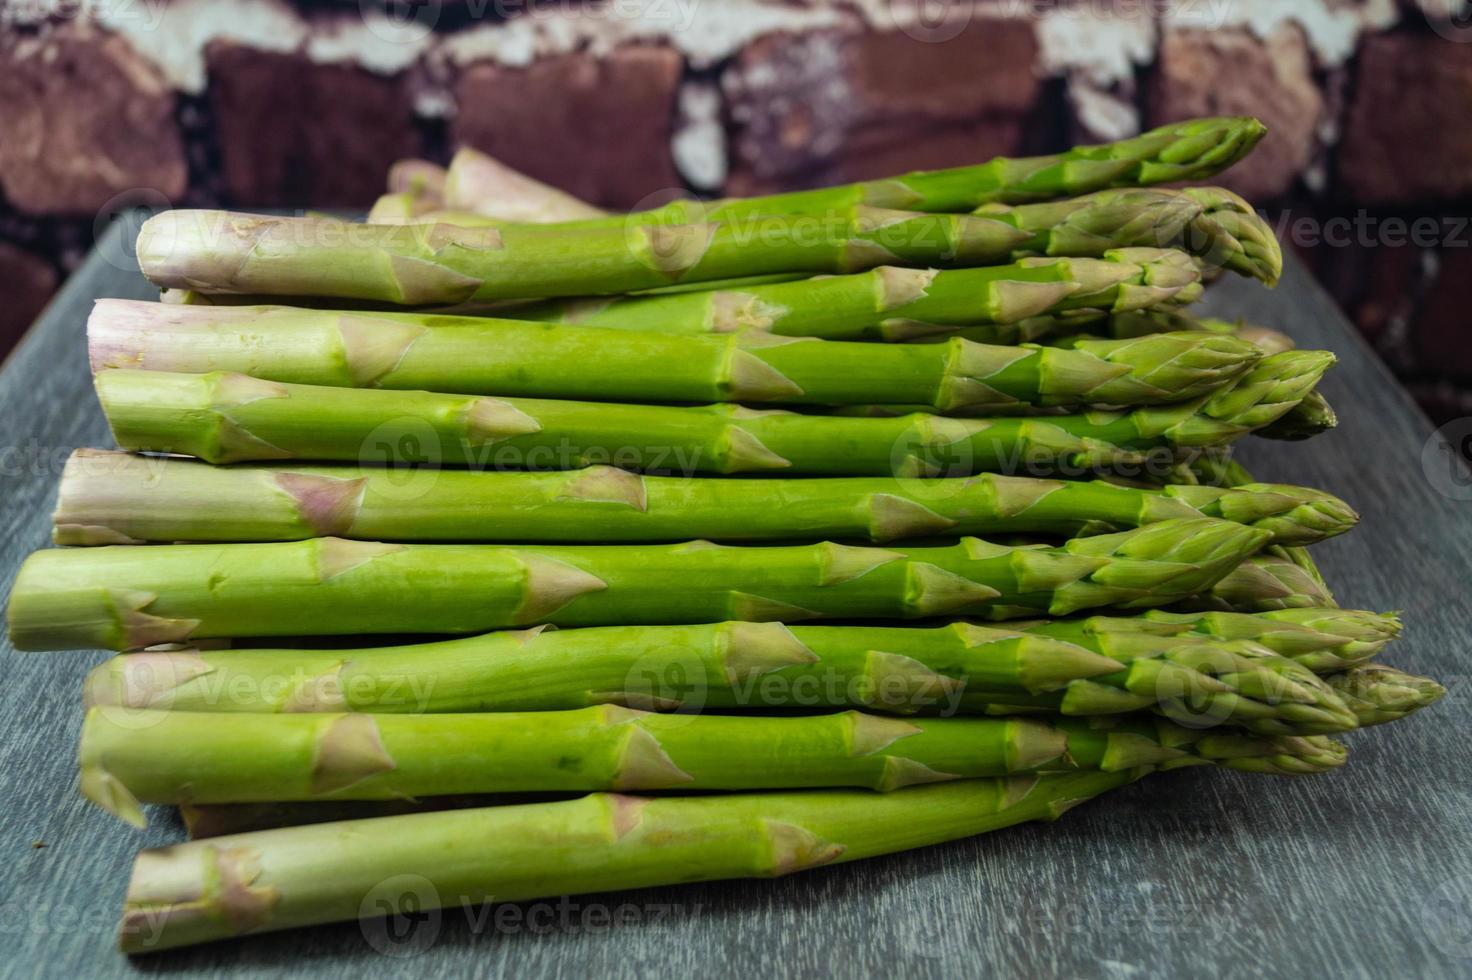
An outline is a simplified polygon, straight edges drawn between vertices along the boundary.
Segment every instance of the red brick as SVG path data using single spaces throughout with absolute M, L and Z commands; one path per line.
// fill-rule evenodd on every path
M 682 186 L 670 149 L 683 58 L 667 46 L 633 45 L 621 47 L 601 58 L 581 53 L 545 57 L 524 68 L 482 62 L 464 70 L 454 87 L 458 108 L 452 131 L 456 144 L 472 146 L 519 170 L 597 205 L 627 209 L 649 194 Z
M 786 187 L 858 180 L 912 169 L 962 165 L 1020 148 L 1025 119 L 1038 103 L 1041 85 L 1034 68 L 1038 45 L 1030 21 L 977 19 L 949 41 L 927 42 L 898 31 L 855 33 L 833 30 L 800 35 L 770 34 L 745 48 L 723 80 L 731 107 L 732 132 L 730 193 L 754 193 Z
M 188 177 L 185 156 L 175 117 L 175 97 L 156 68 L 139 56 L 123 38 L 106 34 L 84 22 L 73 22 L 35 37 L 9 36 L 0 41 L 0 104 L 5 107 L 0 126 L 0 191 L 18 209 L 32 213 L 91 214 L 120 193 L 148 187 L 172 199 L 183 195 Z
M 1436 36 L 1394 34 L 1371 37 L 1365 42 L 1355 69 L 1354 91 L 1343 130 L 1337 174 L 1344 194 L 1359 203 L 1370 205 L 1408 204 L 1455 198 L 1472 194 L 1472 88 L 1472 46 Z
M 1304 36 L 1296 26 L 1280 26 L 1265 40 L 1243 30 L 1170 30 L 1165 33 L 1147 91 L 1147 124 L 1151 126 L 1201 116 L 1228 115 L 1256 115 L 1268 125 L 1269 133 L 1250 156 L 1215 181 L 1257 202 L 1285 196 L 1312 162 L 1316 145 L 1316 130 L 1325 112 L 1325 96 L 1312 75 L 1312 61 Z
M 57 286 L 57 276 L 54 267 L 45 259 L 5 242 L 0 242 L 0 282 L 5 284 L 5 302 L 0 305 L 0 357 L 15 344 L 47 303 Z
M 423 149 L 413 117 L 412 101 L 402 76 L 383 77 L 352 65 L 316 64 L 299 54 L 267 52 L 227 42 L 215 42 L 208 47 L 209 95 L 218 129 L 226 190 L 235 206 L 365 207 L 384 191 L 388 169 L 395 160 L 420 154 Z

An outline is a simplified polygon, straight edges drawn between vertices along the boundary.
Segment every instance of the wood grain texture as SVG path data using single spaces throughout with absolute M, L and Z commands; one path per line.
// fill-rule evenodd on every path
M 1283 327 L 1305 346 L 1328 346 L 1342 357 L 1324 387 L 1342 417 L 1338 431 L 1301 445 L 1254 443 L 1243 456 L 1261 478 L 1323 486 L 1348 498 L 1365 515 L 1364 527 L 1315 550 L 1345 605 L 1403 609 L 1410 628 L 1390 659 L 1448 682 L 1452 692 L 1441 705 L 1407 722 L 1355 735 L 1350 766 L 1331 776 L 1292 781 L 1195 770 L 1152 778 L 1072 812 L 1061 821 L 771 882 L 737 882 L 523 904 L 518 925 L 494 913 L 447 910 L 395 946 L 378 921 L 217 944 L 129 963 L 112 951 L 112 931 L 134 851 L 182 836 L 166 818 L 138 834 L 78 798 L 74 762 L 81 677 L 104 655 L 20 654 L 3 645 L 6 682 L 0 689 L 0 829 L 0 977 L 103 977 L 153 973 L 208 977 L 587 976 L 991 976 L 1454 977 L 1472 972 L 1472 752 L 1466 735 L 1472 716 L 1461 664 L 1472 635 L 1468 597 L 1472 544 L 1469 504 L 1439 495 L 1423 473 L 1419 457 L 1432 428 L 1314 284 L 1293 268 L 1275 294 L 1235 281 L 1215 287 L 1214 311 Z M 127 233 L 115 226 L 0 373 L 0 586 L 7 590 L 21 557 L 48 542 L 48 515 L 61 462 L 72 447 L 110 444 L 90 388 L 83 342 L 83 320 L 95 296 L 149 297 L 152 291 L 119 259 Z M 634 919 L 606 928 L 596 908 Z

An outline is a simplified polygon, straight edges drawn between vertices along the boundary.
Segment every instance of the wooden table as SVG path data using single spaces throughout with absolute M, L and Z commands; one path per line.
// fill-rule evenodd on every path
M 1472 526 L 1467 476 L 1431 445 L 1429 472 L 1421 461 L 1432 427 L 1313 282 L 1292 267 L 1276 293 L 1229 281 L 1214 290 L 1213 310 L 1282 326 L 1304 346 L 1332 348 L 1342 361 L 1323 386 L 1342 416 L 1339 430 L 1301 445 L 1254 443 L 1243 455 L 1261 478 L 1323 486 L 1348 498 L 1365 516 L 1360 530 L 1315 549 L 1344 605 L 1404 609 L 1409 635 L 1392 649 L 1394 663 L 1446 680 L 1452 692 L 1443 703 L 1413 720 L 1354 736 L 1351 764 L 1335 775 L 1295 781 L 1198 770 L 1157 776 L 1071 812 L 1063 820 L 776 881 L 723 883 L 524 905 L 516 918 L 448 910 L 397 941 L 382 926 L 349 924 L 224 943 L 129 962 L 113 951 L 112 932 L 135 850 L 182 836 L 165 818 L 139 834 L 78 797 L 74 762 L 81 679 L 103 654 L 3 652 L 0 842 L 0 977 L 105 977 L 138 971 L 209 976 L 441 976 L 572 977 L 857 975 L 1141 978 L 1161 976 L 1453 977 L 1472 974 L 1472 710 L 1460 667 L 1472 642 Z M 5 591 L 22 557 L 48 544 L 48 518 L 62 461 L 73 447 L 111 445 L 89 383 L 82 331 L 92 298 L 154 295 L 124 258 L 131 235 L 115 225 L 0 372 L 0 570 Z M 605 926 L 605 909 L 624 924 Z

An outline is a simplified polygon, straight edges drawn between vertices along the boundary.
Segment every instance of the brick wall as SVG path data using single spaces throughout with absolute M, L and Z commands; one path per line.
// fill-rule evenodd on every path
M 414 154 L 440 159 L 467 143 L 600 205 L 624 208 L 672 191 L 737 194 L 814 185 L 1123 136 L 1161 122 L 1199 114 L 1252 113 L 1266 119 L 1272 132 L 1254 157 L 1223 181 L 1258 202 L 1435 416 L 1472 415 L 1472 349 L 1461 320 L 1472 290 L 1472 126 L 1472 10 L 1466 0 L 962 0 L 944 4 L 914 0 L 631 0 L 527 4 L 504 0 L 401 0 L 385 5 L 275 0 L 0 0 L 0 275 L 11 300 L 0 306 L 0 348 L 18 336 L 112 211 L 133 203 L 249 207 L 367 207 L 393 159 Z

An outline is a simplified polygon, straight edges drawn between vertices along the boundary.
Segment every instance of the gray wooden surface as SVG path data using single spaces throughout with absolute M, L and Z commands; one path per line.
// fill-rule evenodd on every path
M 672 888 L 524 907 L 525 921 L 477 917 L 452 909 L 397 943 L 380 928 L 351 924 L 213 945 L 129 962 L 112 951 L 112 928 L 135 849 L 178 839 L 180 829 L 163 822 L 139 834 L 79 799 L 73 762 L 82 676 L 103 655 L 0 652 L 0 845 L 0 977 L 106 977 L 137 972 L 208 976 L 444 976 L 571 977 L 856 975 L 1039 977 L 1447 977 L 1472 975 L 1472 749 L 1472 717 L 1461 668 L 1469 643 L 1472 525 L 1464 488 L 1443 459 L 1428 477 L 1420 458 L 1432 429 L 1314 284 L 1293 270 L 1274 294 L 1235 281 L 1218 287 L 1214 308 L 1283 326 L 1305 346 L 1332 347 L 1342 360 L 1324 387 L 1342 416 L 1339 430 L 1305 445 L 1253 444 L 1243 456 L 1263 478 L 1324 486 L 1347 497 L 1365 516 L 1360 530 L 1316 549 L 1344 605 L 1403 609 L 1410 627 L 1393 660 L 1448 681 L 1452 692 L 1440 706 L 1414 719 L 1354 736 L 1351 764 L 1338 774 L 1299 781 L 1196 770 L 1154 777 L 1069 813 L 1064 820 L 777 881 Z M 48 543 L 48 515 L 61 462 L 73 447 L 110 445 L 88 382 L 82 324 L 93 297 L 152 295 L 121 258 L 126 237 L 116 226 L 0 372 L 0 587 L 7 591 L 19 560 Z M 604 928 L 604 908 L 626 923 Z

